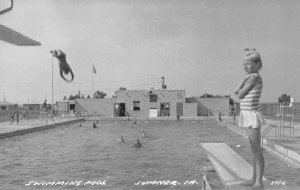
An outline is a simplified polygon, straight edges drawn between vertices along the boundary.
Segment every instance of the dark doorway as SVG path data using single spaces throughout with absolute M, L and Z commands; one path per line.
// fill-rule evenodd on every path
M 114 106 L 114 116 L 117 117 L 122 117 L 126 116 L 126 110 L 125 103 L 115 103 Z
M 70 104 L 69 107 L 70 109 L 70 113 L 75 113 L 75 104 Z
M 167 117 L 165 116 L 169 117 L 170 115 L 170 103 L 168 102 L 164 103 L 160 103 L 160 116 Z

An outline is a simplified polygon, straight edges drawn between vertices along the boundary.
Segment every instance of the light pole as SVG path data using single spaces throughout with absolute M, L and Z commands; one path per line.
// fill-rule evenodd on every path
M 52 103 L 51 112 L 51 116 L 53 116 L 53 109 L 54 109 L 53 105 L 54 107 L 53 102 L 53 51 L 51 50 L 50 52 L 52 56 Z

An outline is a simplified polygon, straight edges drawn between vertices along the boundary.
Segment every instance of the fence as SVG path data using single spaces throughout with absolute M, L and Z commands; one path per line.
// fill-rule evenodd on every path
M 19 113 L 19 118 L 22 119 L 23 117 L 23 110 L 1 110 L 0 113 L 0 122 L 6 121 L 10 121 L 11 119 L 11 117 L 15 111 L 18 111 Z M 40 114 L 40 110 L 26 110 L 25 118 L 30 119 L 35 119 L 39 118 Z
M 275 119 L 280 119 L 280 117 L 278 117 L 278 115 L 280 108 L 280 104 L 278 103 L 261 103 L 262 112 L 265 117 L 267 118 L 277 120 Z M 294 103 L 294 121 L 299 122 L 300 122 L 300 103 Z
M 280 104 L 278 103 L 263 103 L 259 104 L 261 105 L 263 115 L 268 119 L 279 120 L 280 118 L 278 115 L 280 111 Z M 300 122 L 300 102 L 298 103 L 294 103 L 294 108 L 293 113 L 294 111 L 294 121 L 296 122 Z M 235 112 L 236 113 L 239 114 L 240 111 L 239 104 L 234 105 L 236 106 L 232 105 L 230 108 L 229 113 L 230 116 L 233 116 Z
M 28 119 L 43 119 L 48 117 L 48 116 L 51 112 L 51 110 L 47 110 L 47 112 L 43 111 L 42 113 L 40 109 L 37 110 L 26 110 L 25 118 Z M 18 111 L 19 113 L 19 119 L 23 119 L 24 118 L 23 113 L 24 110 L 17 109 L 15 110 L 1 110 L 0 113 L 0 122 L 9 121 L 11 120 L 11 117 L 15 111 Z M 54 113 L 56 117 L 69 117 L 73 115 L 68 111 L 55 111 L 55 113 Z

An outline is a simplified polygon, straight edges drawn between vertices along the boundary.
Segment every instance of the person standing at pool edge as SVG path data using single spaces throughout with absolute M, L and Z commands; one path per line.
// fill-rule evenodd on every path
M 260 54 L 253 49 L 251 52 L 248 48 L 248 52 L 244 58 L 244 68 L 247 76 L 243 79 L 234 92 L 240 100 L 240 106 L 239 127 L 246 127 L 246 131 L 253 155 L 253 174 L 251 179 L 243 182 L 242 185 L 253 186 L 252 189 L 264 189 L 262 181 L 264 170 L 264 159 L 261 147 L 261 142 L 260 129 L 263 124 L 264 126 L 264 119 L 262 114 L 259 110 L 259 101 L 261 94 L 263 85 L 261 76 L 259 75 L 259 71 L 262 67 L 262 63 Z
M 14 112 L 11 117 L 10 125 L 12 125 L 14 122 L 14 120 L 16 112 Z
M 20 112 L 16 111 L 16 115 L 17 125 L 19 122 L 19 113 Z

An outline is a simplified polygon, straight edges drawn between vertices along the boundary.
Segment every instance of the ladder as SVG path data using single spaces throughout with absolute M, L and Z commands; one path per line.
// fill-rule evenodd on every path
M 294 138 L 294 102 L 292 101 L 290 102 L 284 102 L 280 103 L 280 108 L 278 116 L 280 117 L 279 132 L 279 138 L 284 138 L 284 133 L 285 129 L 289 129 L 289 138 Z

